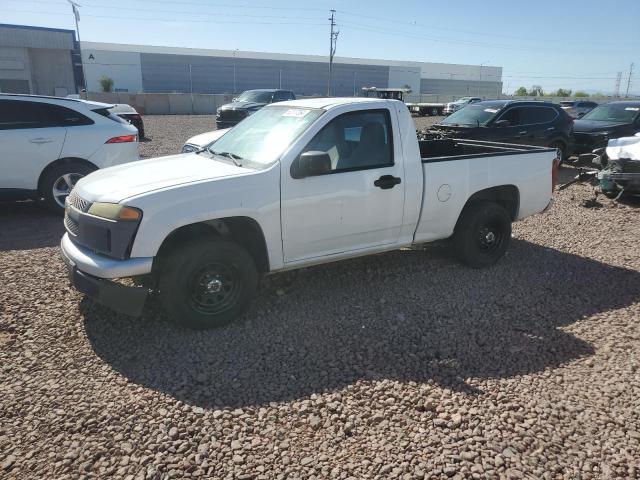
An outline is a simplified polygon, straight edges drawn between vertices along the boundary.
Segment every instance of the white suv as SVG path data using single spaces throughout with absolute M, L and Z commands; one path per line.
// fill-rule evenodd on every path
M 43 198 L 52 210 L 63 213 L 65 200 L 78 179 L 97 169 L 138 160 L 138 134 L 137 129 L 109 111 L 112 105 L 82 100 L 24 95 L 0 94 L 0 199 L 7 200 L 30 198 Z

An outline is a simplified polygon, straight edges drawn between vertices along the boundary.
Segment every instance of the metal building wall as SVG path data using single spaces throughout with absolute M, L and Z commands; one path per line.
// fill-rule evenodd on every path
M 328 74 L 326 63 L 298 61 L 197 56 L 147 53 L 141 53 L 142 82 L 143 90 L 150 93 L 179 92 L 210 93 L 233 93 L 235 71 L 235 92 L 258 88 L 279 88 L 290 89 L 300 95 L 326 95 Z M 333 77 L 333 95 L 352 95 L 364 86 L 387 86 L 389 75 L 389 67 L 381 66 L 346 64 L 334 64 Z
M 420 94 L 441 94 L 461 96 L 467 96 L 496 97 L 502 94 L 502 82 L 496 81 L 462 80 L 434 79 L 425 78 L 421 78 Z

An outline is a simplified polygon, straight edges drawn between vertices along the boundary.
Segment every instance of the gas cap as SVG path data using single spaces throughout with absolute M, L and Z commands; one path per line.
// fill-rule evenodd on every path
M 449 200 L 451 196 L 451 186 L 448 184 L 444 184 L 439 187 L 437 194 L 438 200 L 441 202 L 445 202 Z

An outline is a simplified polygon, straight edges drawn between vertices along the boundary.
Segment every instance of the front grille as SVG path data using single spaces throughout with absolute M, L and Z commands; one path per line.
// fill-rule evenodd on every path
M 72 206 L 78 210 L 84 213 L 88 211 L 91 206 L 91 202 L 83 199 L 73 190 L 67 198 L 67 202 Z
M 68 232 L 75 236 L 78 236 L 79 232 L 79 224 L 68 215 L 68 213 L 65 213 L 64 222 L 64 224 Z
M 246 117 L 246 110 L 221 110 L 218 118 L 222 120 L 228 121 L 241 120 Z

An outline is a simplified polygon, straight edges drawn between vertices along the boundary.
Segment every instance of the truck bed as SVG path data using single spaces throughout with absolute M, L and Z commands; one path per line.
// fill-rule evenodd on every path
M 551 148 L 461 139 L 439 139 L 419 141 L 419 147 L 422 164 L 424 189 L 420 217 L 414 238 L 415 243 L 445 238 L 451 235 L 461 212 L 468 199 L 484 189 L 498 187 L 506 194 L 511 191 L 517 198 L 512 220 L 517 220 L 542 211 L 548 206 L 552 195 L 551 172 L 557 152 Z
M 499 155 L 510 155 L 519 154 L 525 152 L 531 152 L 554 151 L 552 148 L 524 145 L 501 143 L 477 140 L 457 139 L 436 139 L 432 140 L 419 140 L 420 155 L 423 163 L 428 163 L 446 161 L 457 159 L 491 157 Z

